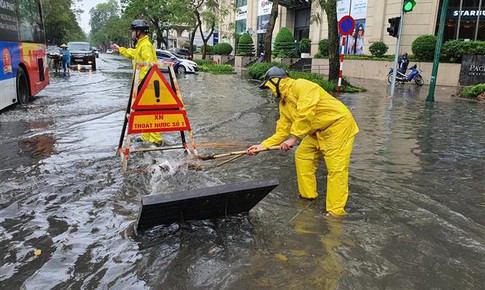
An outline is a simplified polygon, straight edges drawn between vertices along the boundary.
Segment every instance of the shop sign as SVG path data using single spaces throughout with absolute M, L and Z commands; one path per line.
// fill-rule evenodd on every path
M 460 85 L 467 86 L 476 84 L 485 83 L 485 55 L 472 55 L 470 56 L 464 56 L 462 62 L 460 74 Z

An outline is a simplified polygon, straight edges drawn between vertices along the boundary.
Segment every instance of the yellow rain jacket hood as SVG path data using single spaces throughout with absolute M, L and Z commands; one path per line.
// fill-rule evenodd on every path
M 302 139 L 308 135 L 314 135 L 318 132 L 324 134 L 319 134 L 318 142 L 320 147 L 329 148 L 334 148 L 351 137 L 357 134 L 359 130 L 350 112 L 344 104 L 332 96 L 317 84 L 303 79 L 281 78 L 279 86 L 281 100 L 279 104 L 280 117 L 277 122 L 275 134 L 261 143 L 266 148 L 277 145 L 286 140 L 289 134 L 290 134 Z M 274 95 L 276 95 L 276 87 L 268 81 L 267 85 Z M 272 79 L 277 83 L 278 79 Z
M 155 50 L 147 35 L 137 41 L 135 48 L 128 48 L 120 47 L 119 51 L 122 56 L 129 58 L 133 60 L 133 65 L 134 71 L 136 68 L 136 64 L 146 62 L 156 62 L 158 61 Z M 150 67 L 141 67 L 138 81 L 141 82 L 147 73 Z

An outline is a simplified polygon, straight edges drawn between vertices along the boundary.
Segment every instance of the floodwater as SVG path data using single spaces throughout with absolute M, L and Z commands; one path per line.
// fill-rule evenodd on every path
M 188 170 L 187 163 L 194 162 L 179 151 L 139 153 L 131 155 L 128 174 L 122 175 L 120 158 L 115 156 L 129 92 L 130 63 L 118 56 L 100 55 L 97 71 L 74 71 L 69 78 L 53 75 L 51 84 L 29 106 L 16 106 L 0 114 L 0 289 L 379 289 L 479 289 L 485 285 L 485 169 L 485 105 L 476 102 L 449 97 L 453 89 L 437 87 L 436 103 L 425 105 L 427 86 L 420 88 L 412 84 L 398 85 L 394 98 L 388 98 L 386 81 L 360 81 L 369 90 L 364 93 L 343 95 L 341 99 L 352 111 L 360 127 L 351 161 L 348 215 L 340 221 L 322 216 L 325 199 L 325 170 L 322 162 L 319 171 L 319 198 L 312 202 L 298 199 L 293 152 L 264 152 L 254 157 L 246 156 L 216 168 L 217 161 L 201 161 L 202 171 Z M 278 114 L 275 100 L 257 88 L 257 84 L 237 75 L 214 75 L 202 73 L 178 78 L 200 155 L 242 150 L 272 134 Z M 141 196 L 273 178 L 278 178 L 280 185 L 248 213 L 215 220 L 194 221 L 155 228 L 138 237 L 134 234 Z M 180 143 L 178 133 L 165 133 L 165 139 L 172 144 Z

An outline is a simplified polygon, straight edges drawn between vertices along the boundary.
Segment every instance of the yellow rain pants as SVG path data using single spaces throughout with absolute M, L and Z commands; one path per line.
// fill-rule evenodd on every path
M 282 78 L 279 85 L 281 97 L 279 106 L 280 116 L 276 126 L 276 132 L 260 144 L 266 148 L 277 145 L 285 141 L 290 134 L 302 140 L 295 154 L 298 185 L 300 194 L 303 198 L 313 198 L 318 197 L 315 174 L 319 158 L 323 156 L 328 170 L 327 187 L 326 210 L 337 215 L 344 215 L 348 194 L 348 172 L 354 137 L 360 131 L 350 112 L 344 104 L 329 94 L 325 90 L 315 83 L 302 79 L 295 80 L 290 78 Z M 268 86 L 276 96 L 276 88 L 272 85 Z M 278 79 L 272 79 L 276 83 Z
M 129 58 L 133 60 L 133 68 L 135 72 L 137 62 L 138 63 L 149 62 L 157 63 L 158 61 L 154 47 L 150 41 L 148 36 L 145 36 L 138 40 L 135 48 L 130 48 L 120 47 L 119 51 L 122 56 Z M 154 143 L 161 144 L 163 140 L 160 133 L 155 133 L 151 132 L 149 133 L 142 133 L 142 141 L 148 141 Z M 148 66 L 143 66 L 140 70 L 138 81 L 138 85 L 141 82 L 148 72 L 149 68 Z
M 317 137 L 308 136 L 303 139 L 295 153 L 295 159 L 299 191 L 301 196 L 307 198 L 315 198 L 318 196 L 317 191 L 317 185 L 315 173 L 317 169 L 318 159 L 323 155 L 328 173 L 327 180 L 326 211 L 339 215 L 346 215 L 344 208 L 347 202 L 348 194 L 348 174 L 350 162 L 350 156 L 353 148 L 354 136 L 344 141 L 340 146 L 333 148 L 325 148 L 321 134 L 316 133 Z

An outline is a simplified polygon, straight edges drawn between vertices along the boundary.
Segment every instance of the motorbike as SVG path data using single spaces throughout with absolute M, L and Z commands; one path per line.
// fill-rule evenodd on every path
M 398 70 L 396 76 L 396 82 L 400 82 L 402 83 L 414 81 L 418 86 L 422 86 L 424 83 L 424 81 L 417 68 L 416 64 L 415 63 L 414 65 L 407 70 L 411 70 L 412 71 L 408 74 L 404 74 Z M 390 70 L 387 76 L 388 82 L 390 83 L 392 82 L 393 72 L 393 68 L 390 68 Z

